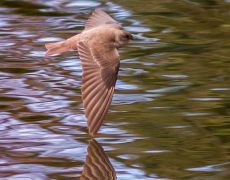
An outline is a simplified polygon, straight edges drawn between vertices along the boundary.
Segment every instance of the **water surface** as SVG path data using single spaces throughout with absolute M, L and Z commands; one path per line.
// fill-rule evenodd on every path
M 90 174 L 95 177 L 99 174 L 110 179 L 116 176 L 118 180 L 163 179 L 229 179 L 230 158 L 229 153 L 230 143 L 230 62 L 230 5 L 229 1 L 217 0 L 186 0 L 182 1 L 122 0 L 107 1 L 79 0 L 52 0 L 48 1 L 42 0 L 29 1 L 11 0 L 1 0 L 0 5 L 0 148 L 0 178 L 4 180 L 25 179 L 39 180 L 56 179 L 83 179 L 93 168 L 97 174 Z M 82 68 L 78 58 L 74 52 L 48 58 L 44 57 L 44 43 L 62 40 L 79 32 L 83 28 L 84 22 L 92 11 L 98 7 L 104 9 L 119 21 L 129 31 L 137 35 L 139 38 L 120 50 L 122 62 L 116 89 L 111 109 L 107 116 L 96 140 L 91 140 L 87 134 L 86 121 L 83 113 L 80 90 Z

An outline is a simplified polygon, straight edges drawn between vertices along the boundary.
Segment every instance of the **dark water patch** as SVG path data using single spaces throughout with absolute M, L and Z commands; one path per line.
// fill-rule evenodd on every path
M 32 9 L 36 9 L 47 8 L 49 7 L 43 4 L 37 4 L 26 1 L 22 1 L 6 0 L 2 0 L 0 3 L 1 6 L 5 6 L 13 8 L 19 8 Z
M 139 14 L 142 15 L 146 16 L 151 15 L 156 15 L 170 17 L 179 17 L 184 16 L 182 14 L 174 12 L 153 12 L 149 11 L 151 12 L 144 12 Z
M 14 102 L 18 100 L 20 100 L 20 99 L 15 97 L 11 97 L 1 96 L 0 99 L 2 102 L 14 101 Z
M 44 4 L 33 3 L 26 1 L 20 1 L 2 0 L 0 3 L 1 7 L 2 6 L 8 7 L 13 9 L 12 11 L 17 14 L 21 14 L 29 16 L 31 15 L 44 16 L 62 16 L 73 15 L 70 13 L 54 11 L 54 9 L 51 9 L 53 8 Z
M 26 116 L 19 118 L 23 121 L 31 122 L 29 121 L 33 122 L 45 120 L 49 120 L 55 118 L 52 116 L 46 115 L 48 116 L 42 115 L 36 115 L 38 116 L 32 115 L 34 116 Z
M 3 72 L 9 73 L 22 74 L 34 72 L 35 70 L 30 69 L 18 68 L 0 68 L 0 71 Z

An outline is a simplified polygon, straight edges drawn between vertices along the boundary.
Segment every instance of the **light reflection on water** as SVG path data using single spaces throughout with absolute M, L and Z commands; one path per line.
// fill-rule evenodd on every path
M 44 43 L 62 40 L 79 32 L 83 27 L 84 22 L 95 7 L 103 7 L 122 23 L 127 30 L 135 34 L 137 39 L 120 50 L 122 62 L 112 107 L 98 136 L 92 148 L 101 149 L 98 157 L 110 162 L 107 166 L 113 166 L 118 180 L 135 179 L 187 179 L 191 178 L 200 179 L 205 178 L 228 179 L 229 155 L 229 95 L 229 51 L 227 38 L 229 18 L 228 11 L 230 5 L 219 1 L 190 1 L 178 2 L 146 1 L 146 5 L 151 8 L 146 8 L 141 1 L 114 1 L 117 2 L 63 0 L 55 1 L 38 0 L 34 1 L 15 1 L 1 0 L 0 5 L 0 55 L 1 59 L 0 78 L 0 179 L 75 179 L 81 177 L 87 163 L 86 156 L 89 156 L 90 142 L 87 132 L 86 123 L 82 107 L 80 88 L 82 71 L 78 58 L 74 52 L 48 58 L 44 58 Z M 194 14 L 200 14 L 198 19 Z

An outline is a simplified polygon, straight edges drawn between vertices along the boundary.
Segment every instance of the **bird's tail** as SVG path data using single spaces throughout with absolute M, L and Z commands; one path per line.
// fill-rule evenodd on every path
M 69 51 L 77 51 L 77 43 L 79 40 L 79 34 L 76 34 L 76 35 L 72 37 L 60 42 L 50 43 L 45 44 L 46 50 L 47 48 L 46 55 L 47 56 L 55 54 L 59 54 Z
M 69 38 L 65 40 L 60 42 L 50 43 L 45 44 L 46 50 L 47 48 L 46 55 L 47 56 L 55 54 L 59 54 L 69 51 L 77 51 L 77 44 L 79 40 L 79 33 L 77 34 L 76 35 Z
M 47 56 L 55 54 L 60 54 L 62 53 L 70 50 L 69 48 L 65 43 L 65 41 L 60 41 L 62 42 L 49 43 L 45 44 L 46 50 L 47 48 L 46 55 Z

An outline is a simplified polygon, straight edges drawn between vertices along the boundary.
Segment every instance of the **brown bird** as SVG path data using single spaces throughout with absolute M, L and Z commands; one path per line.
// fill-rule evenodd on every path
M 85 23 L 85 29 L 80 33 L 66 40 L 61 42 L 51 43 L 45 44 L 47 50 L 46 55 L 58 54 L 69 51 L 78 51 L 83 69 L 82 82 L 82 88 L 81 86 L 83 105 L 87 121 L 89 133 L 92 137 L 96 134 L 102 123 L 104 117 L 108 110 L 111 103 L 117 78 L 119 67 L 120 62 L 119 55 L 117 49 L 129 41 L 132 37 L 131 33 L 124 30 L 121 25 L 106 13 L 100 9 L 96 9 Z

